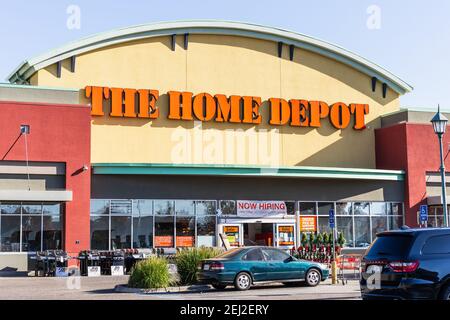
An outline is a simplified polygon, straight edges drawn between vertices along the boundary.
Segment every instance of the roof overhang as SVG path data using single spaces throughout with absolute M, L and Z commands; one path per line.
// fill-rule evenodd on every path
M 102 175 L 191 175 L 214 176 L 264 177 L 295 178 L 347 179 L 370 180 L 404 181 L 404 171 L 398 170 L 386 170 L 370 169 L 348 168 L 292 166 L 288 167 L 255 166 L 243 165 L 227 165 L 181 164 L 113 163 L 92 163 L 93 170 L 93 174 Z
M 38 191 L 30 190 L 32 191 L 26 190 L 0 190 L 0 201 L 72 201 L 73 196 L 72 191 L 66 190 L 52 190 Z
M 8 80 L 12 83 L 23 84 L 37 71 L 59 61 L 100 48 L 112 45 L 150 37 L 167 36 L 175 34 L 209 34 L 241 36 L 280 42 L 314 52 L 348 65 L 372 77 L 376 77 L 398 93 L 403 94 L 413 89 L 410 85 L 380 66 L 371 62 L 356 54 L 336 45 L 305 35 L 282 29 L 246 23 L 223 21 L 197 20 L 191 21 L 165 22 L 141 25 L 111 31 L 99 34 L 73 42 L 32 59 L 23 62 L 9 75 Z
M 427 205 L 442 205 L 442 196 L 440 195 L 438 196 L 428 196 L 427 199 Z M 450 198 L 449 197 L 446 198 L 447 202 L 448 204 L 450 200 Z

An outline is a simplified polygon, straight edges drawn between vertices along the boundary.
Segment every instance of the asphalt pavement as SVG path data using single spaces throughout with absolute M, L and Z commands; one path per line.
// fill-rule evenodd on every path
M 289 287 L 279 284 L 269 284 L 256 286 L 247 291 L 235 291 L 232 286 L 220 291 L 203 287 L 200 291 L 183 288 L 173 288 L 170 292 L 130 293 L 121 293 L 114 290 L 117 285 L 126 285 L 129 276 L 114 277 L 110 276 L 102 276 L 100 277 L 57 278 L 51 277 L 47 278 L 41 277 L 0 277 L 0 299 L 7 300 L 14 299 L 73 300 L 139 300 L 143 299 L 158 300 L 284 300 L 360 300 L 360 294 L 358 281 L 348 281 L 346 285 L 338 284 L 333 286 L 330 280 L 322 282 L 319 286 L 312 288 L 304 286 Z

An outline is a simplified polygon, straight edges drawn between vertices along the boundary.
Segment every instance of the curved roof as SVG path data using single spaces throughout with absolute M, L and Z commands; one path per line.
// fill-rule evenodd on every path
M 39 70 L 64 59 L 100 48 L 116 44 L 149 37 L 166 36 L 177 34 L 214 34 L 243 36 L 280 42 L 308 50 L 339 61 L 352 67 L 372 77 L 377 77 L 381 82 L 385 82 L 388 86 L 400 94 L 410 92 L 413 88 L 407 83 L 378 65 L 367 60 L 362 57 L 343 48 L 324 41 L 301 34 L 286 30 L 253 24 L 236 22 L 222 21 L 196 20 L 190 21 L 164 22 L 134 26 L 115 30 L 99 34 L 73 42 L 44 54 L 21 63 L 7 79 L 12 83 L 22 82 Z

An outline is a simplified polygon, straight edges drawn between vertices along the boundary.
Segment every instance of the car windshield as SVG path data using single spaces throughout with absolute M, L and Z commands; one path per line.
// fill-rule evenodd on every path
M 374 242 L 368 249 L 366 254 L 366 258 L 378 259 L 379 258 L 397 258 L 402 259 L 406 258 L 410 250 L 411 246 L 413 242 L 413 237 L 410 235 L 383 235 L 378 237 Z
M 242 252 L 242 248 L 235 248 L 224 252 L 217 256 L 215 257 L 218 258 L 232 258 L 241 253 Z

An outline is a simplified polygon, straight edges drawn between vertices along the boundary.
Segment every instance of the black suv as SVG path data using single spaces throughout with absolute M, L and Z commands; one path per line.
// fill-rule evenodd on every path
M 435 228 L 413 229 L 406 228 L 401 230 L 383 232 L 378 234 L 376 239 L 366 251 L 361 264 L 361 278 L 360 283 L 362 298 L 366 300 L 371 299 L 433 299 L 450 300 L 450 228 Z

